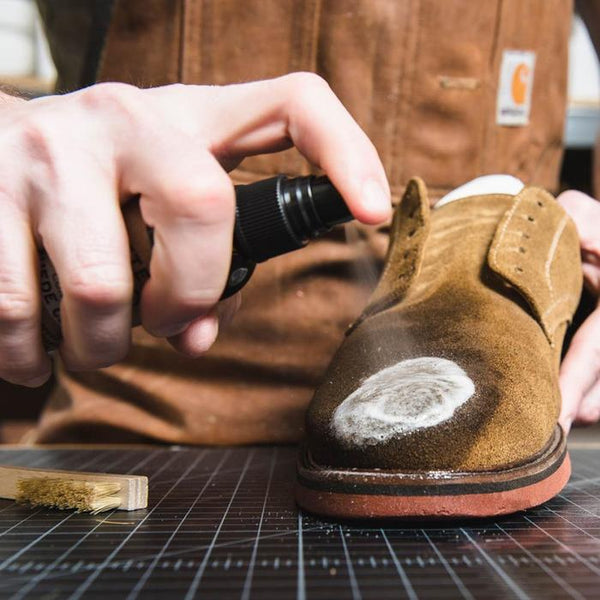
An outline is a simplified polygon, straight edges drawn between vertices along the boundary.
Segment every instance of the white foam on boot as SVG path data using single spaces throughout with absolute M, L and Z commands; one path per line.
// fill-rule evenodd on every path
M 513 176 L 504 174 L 495 174 L 478 177 L 464 184 L 453 190 L 444 196 L 435 204 L 435 208 L 438 208 L 453 201 L 476 195 L 503 194 L 512 195 L 516 195 L 521 192 L 524 186 L 523 182 L 519 179 Z
M 368 378 L 338 406 L 334 413 L 331 426 L 337 439 L 348 445 L 357 446 L 383 443 L 395 436 L 409 433 L 416 430 L 435 426 L 451 418 L 456 410 L 472 396 L 475 390 L 474 383 L 460 366 L 447 359 L 435 357 L 422 357 L 403 361 L 383 369 Z

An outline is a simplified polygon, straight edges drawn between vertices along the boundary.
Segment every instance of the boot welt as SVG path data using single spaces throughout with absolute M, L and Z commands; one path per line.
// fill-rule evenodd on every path
M 526 463 L 502 470 L 474 472 L 435 471 L 412 473 L 378 470 L 369 471 L 350 469 L 343 470 L 320 466 L 314 463 L 306 446 L 300 451 L 297 469 L 296 500 L 302 509 L 323 515 L 339 518 L 431 518 L 488 517 L 511 513 L 537 506 L 557 495 L 569 480 L 571 468 L 565 437 L 559 425 L 543 451 Z

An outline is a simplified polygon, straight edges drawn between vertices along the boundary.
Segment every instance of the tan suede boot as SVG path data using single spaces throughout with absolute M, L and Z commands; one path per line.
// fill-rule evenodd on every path
M 576 227 L 551 195 L 538 188 L 525 188 L 516 196 L 502 194 L 473 196 L 451 202 L 430 212 L 425 187 L 420 180 L 414 178 L 396 212 L 385 270 L 366 310 L 350 330 L 313 399 L 307 415 L 307 441 L 299 459 L 297 501 L 304 509 L 339 517 L 488 516 L 516 511 L 540 504 L 557 494 L 569 479 L 570 467 L 564 436 L 557 422 L 560 406 L 558 370 L 564 332 L 578 302 L 583 281 Z

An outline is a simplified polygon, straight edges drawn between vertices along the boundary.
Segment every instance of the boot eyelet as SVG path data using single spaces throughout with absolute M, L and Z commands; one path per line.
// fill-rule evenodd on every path
M 519 273 L 523 273 L 523 268 L 519 266 L 516 266 L 515 269 L 516 272 Z
M 527 253 L 525 248 L 521 246 L 520 248 L 519 246 L 519 252 L 523 254 Z
M 530 222 L 535 222 L 535 221 L 534 217 L 530 216 L 527 217 Z

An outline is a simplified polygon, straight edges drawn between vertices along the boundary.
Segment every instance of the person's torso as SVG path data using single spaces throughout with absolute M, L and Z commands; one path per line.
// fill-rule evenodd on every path
M 572 0 L 450 0 L 244 0 L 117 0 L 99 74 L 100 80 L 117 80 L 147 86 L 177 82 L 218 85 L 279 76 L 294 71 L 312 71 L 321 74 L 375 143 L 397 197 L 411 175 L 422 176 L 435 197 L 478 175 L 494 172 L 511 173 L 527 183 L 556 188 L 561 155 L 566 99 L 567 56 Z M 248 158 L 236 175 L 242 181 L 278 172 L 299 173 L 311 169 L 294 150 L 275 155 Z

